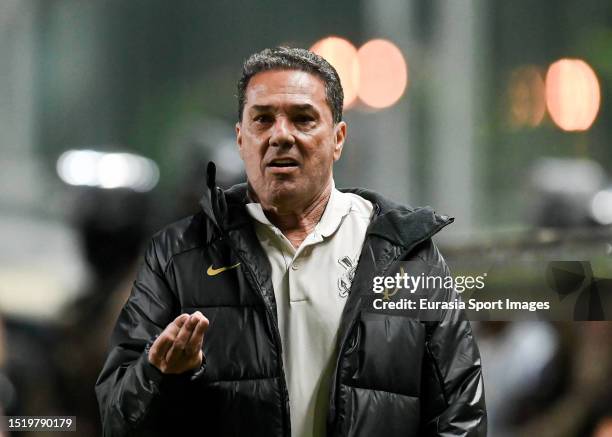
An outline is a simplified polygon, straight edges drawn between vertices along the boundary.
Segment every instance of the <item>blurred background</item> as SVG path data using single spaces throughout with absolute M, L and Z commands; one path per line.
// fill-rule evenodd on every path
M 129 292 L 147 238 L 163 225 L 196 211 L 204 186 L 205 163 L 210 160 L 217 162 L 220 186 L 227 187 L 244 179 L 234 139 L 237 106 L 235 86 L 245 57 L 266 47 L 285 45 L 310 48 L 328 59 L 339 70 L 345 91 L 348 141 L 335 171 L 336 186 L 367 186 L 403 203 L 434 206 L 438 212 L 454 216 L 457 221 L 437 238 L 454 272 L 477 273 L 516 261 L 580 261 L 589 267 L 578 272 L 577 288 L 608 284 L 612 274 L 612 122 L 612 3 L 603 0 L 429 1 L 382 0 L 289 2 L 121 0 L 0 0 L 0 334 L 0 407 L 9 415 L 76 415 L 78 435 L 100 436 L 93 386 L 105 356 L 111 328 Z M 490 322 L 473 323 L 483 357 L 491 436 L 612 436 L 612 326 L 606 322 Z M 530 280 L 518 270 L 504 284 L 510 290 L 524 286 Z

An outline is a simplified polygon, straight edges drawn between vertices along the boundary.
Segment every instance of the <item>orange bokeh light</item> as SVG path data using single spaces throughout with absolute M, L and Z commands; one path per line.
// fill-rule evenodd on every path
M 595 430 L 593 434 L 593 437 L 612 437 L 612 418 L 608 417 L 607 418 L 601 419 Z
M 548 109 L 552 119 L 561 129 L 568 131 L 583 131 L 588 129 L 596 118 L 600 105 L 600 86 L 594 71 L 586 62 L 578 59 L 562 59 L 549 66 L 546 78 L 546 100 Z
M 335 37 L 327 37 L 315 43 L 309 50 L 319 55 L 328 61 L 337 70 L 344 92 L 344 108 L 349 107 L 356 99 L 359 80 L 359 66 L 357 58 L 357 50 L 353 44 L 343 38 Z
M 374 108 L 383 108 L 391 106 L 399 100 L 406 88 L 408 81 L 408 69 L 402 53 L 399 48 L 389 41 L 381 39 L 369 40 L 358 50 L 357 55 L 359 62 L 359 78 L 358 97 L 366 104 Z
M 517 127 L 524 126 L 537 127 L 542 121 L 546 111 L 545 84 L 540 69 L 534 66 L 524 66 L 518 68 L 512 72 L 509 80 L 508 89 L 510 116 L 510 121 L 511 125 Z

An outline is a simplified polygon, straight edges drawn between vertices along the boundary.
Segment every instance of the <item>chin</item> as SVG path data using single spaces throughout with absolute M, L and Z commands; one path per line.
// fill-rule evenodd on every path
M 303 195 L 303 191 L 297 187 L 293 186 L 276 186 L 271 192 L 269 198 L 270 202 L 276 206 L 283 207 L 288 207 L 297 202 Z
M 284 204 L 290 202 L 292 199 L 295 200 L 297 196 L 298 198 L 300 193 L 296 189 L 282 188 L 277 189 L 273 190 L 269 197 L 270 201 L 276 204 L 279 203 Z

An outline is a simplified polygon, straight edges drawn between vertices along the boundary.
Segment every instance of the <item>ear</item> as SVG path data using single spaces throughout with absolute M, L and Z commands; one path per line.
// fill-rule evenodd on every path
M 334 129 L 335 142 L 334 147 L 334 161 L 336 161 L 340 158 L 343 148 L 344 143 L 346 138 L 347 126 L 346 122 L 342 121 L 337 123 Z
M 242 142 L 241 129 L 241 123 L 237 122 L 235 126 L 236 138 L 236 142 L 238 146 L 240 156 L 244 161 L 243 154 Z

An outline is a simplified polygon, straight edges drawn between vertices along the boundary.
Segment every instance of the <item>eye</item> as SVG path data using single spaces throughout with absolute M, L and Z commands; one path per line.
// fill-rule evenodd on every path
M 299 114 L 294 117 L 294 121 L 295 123 L 304 124 L 310 123 L 314 121 L 315 121 L 314 117 L 309 114 Z
M 253 119 L 256 123 L 267 124 L 271 123 L 273 122 L 273 118 L 271 115 L 267 114 L 258 114 L 260 115 L 256 115 Z

